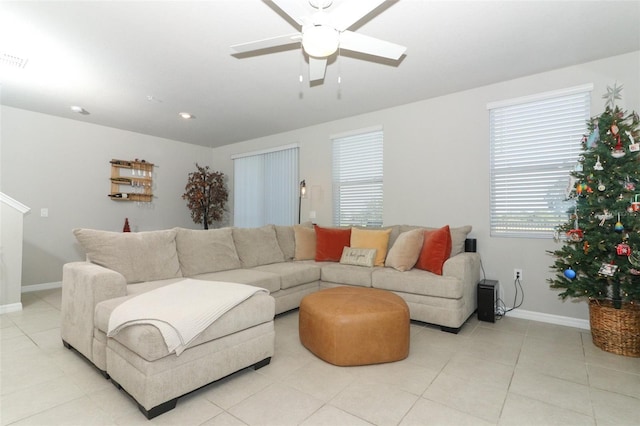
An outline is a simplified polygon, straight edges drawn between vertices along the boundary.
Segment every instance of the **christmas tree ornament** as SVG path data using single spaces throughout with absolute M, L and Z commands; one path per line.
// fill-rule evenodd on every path
M 583 244 L 583 251 L 585 255 L 587 255 L 589 251 L 590 247 L 589 242 L 585 240 Z
M 618 127 L 616 122 L 615 122 L 611 125 L 610 130 L 612 135 L 617 136 L 619 132 L 619 127 Z
M 590 135 L 589 136 L 586 141 L 586 147 L 589 149 L 594 148 L 597 143 L 599 140 L 599 131 L 598 124 L 596 123 L 594 128 Z
M 604 226 L 605 221 L 613 218 L 613 214 L 612 214 L 607 210 L 606 209 L 602 212 L 604 213 L 598 214 L 597 213 L 596 218 L 600 220 L 599 226 Z
M 617 271 L 619 266 L 612 263 L 602 263 L 599 269 L 598 274 L 603 275 L 601 276 L 613 277 Z
M 614 158 L 620 158 L 624 157 L 626 153 L 621 143 L 619 136 L 618 135 L 618 140 L 616 145 L 610 155 Z
M 640 144 L 635 142 L 633 137 L 630 131 L 625 131 L 625 133 L 627 136 L 630 142 L 629 147 L 629 151 L 632 152 L 636 152 L 640 151 Z
M 638 201 L 638 197 L 640 194 L 636 194 L 635 197 L 635 199 L 632 198 L 631 203 L 631 209 L 633 212 L 637 212 L 640 211 L 640 201 Z
M 630 256 L 631 252 L 631 248 L 628 244 L 624 243 L 621 243 L 616 246 L 616 252 L 618 256 Z
M 601 97 L 606 100 L 605 104 L 605 108 L 613 110 L 615 106 L 615 100 L 621 99 L 621 95 L 620 93 L 624 85 L 618 87 L 616 82 L 613 87 L 607 86 L 607 93 Z
M 606 190 L 606 186 L 601 182 L 603 181 L 599 181 L 599 182 L 597 187 L 598 191 L 602 192 Z
M 618 220 L 615 224 L 614 227 L 614 231 L 618 233 L 622 233 L 624 231 L 624 227 L 620 220 L 620 215 L 618 212 Z
M 578 223 L 577 209 L 576 209 L 573 215 L 571 215 L 575 217 L 574 224 L 574 229 L 569 230 L 567 233 L 567 237 L 569 241 L 576 242 L 581 242 L 583 239 L 584 235 L 583 230 L 580 229 Z
M 570 267 L 564 271 L 564 276 L 569 279 L 571 280 L 575 279 L 576 276 L 576 272 Z
M 593 169 L 597 171 L 601 171 L 604 170 L 604 169 L 600 161 L 600 157 L 598 154 L 597 159 L 597 160 L 593 168 Z
M 629 176 L 627 176 L 625 181 L 624 184 L 624 189 L 630 191 L 634 191 L 636 186 L 635 187 L 635 183 L 630 180 Z

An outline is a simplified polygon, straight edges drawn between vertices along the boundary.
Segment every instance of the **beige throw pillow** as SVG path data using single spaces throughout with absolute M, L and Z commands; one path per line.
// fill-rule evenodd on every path
M 176 249 L 176 229 L 145 232 L 114 232 L 86 229 L 74 229 L 73 233 L 86 252 L 89 261 L 113 270 L 123 275 L 127 283 L 132 283 L 164 279 L 182 277 Z
M 424 229 L 416 229 L 411 231 L 405 232 L 400 234 L 389 251 L 386 259 L 385 266 L 393 268 L 400 271 L 406 271 L 412 269 L 418 260 L 422 247 L 424 239 Z
M 315 229 L 302 225 L 294 225 L 295 253 L 294 260 L 314 260 L 316 253 L 316 236 Z

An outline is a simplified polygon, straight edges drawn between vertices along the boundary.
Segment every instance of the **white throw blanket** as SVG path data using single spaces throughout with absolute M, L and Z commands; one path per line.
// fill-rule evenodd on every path
M 185 279 L 175 283 L 141 294 L 126 301 L 115 308 L 110 316 L 107 335 L 112 337 L 125 327 L 140 324 L 149 324 L 158 328 L 166 342 L 169 353 L 175 351 L 178 356 L 185 350 L 189 343 L 217 319 L 231 309 L 258 292 L 270 293 L 265 289 L 242 284 L 190 279 Z

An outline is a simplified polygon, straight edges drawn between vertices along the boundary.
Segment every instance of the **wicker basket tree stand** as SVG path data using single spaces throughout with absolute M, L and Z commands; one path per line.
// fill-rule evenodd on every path
M 590 324 L 593 343 L 602 350 L 621 355 L 633 357 L 640 357 L 640 306 L 634 303 L 624 302 L 619 310 L 615 308 L 610 300 L 604 300 L 590 299 L 589 304 Z

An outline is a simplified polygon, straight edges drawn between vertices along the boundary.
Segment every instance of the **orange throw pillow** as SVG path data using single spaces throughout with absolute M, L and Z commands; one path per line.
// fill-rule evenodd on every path
M 341 258 L 344 247 L 350 247 L 351 229 L 325 228 L 315 225 L 314 226 L 316 233 L 316 250 L 315 261 L 330 261 L 339 262 Z
M 444 262 L 449 258 L 452 246 L 451 236 L 449 226 L 448 225 L 436 230 L 428 230 L 424 232 L 424 240 L 421 252 L 415 267 L 420 269 L 429 271 L 442 276 Z

